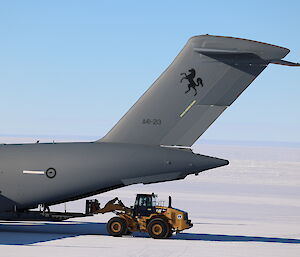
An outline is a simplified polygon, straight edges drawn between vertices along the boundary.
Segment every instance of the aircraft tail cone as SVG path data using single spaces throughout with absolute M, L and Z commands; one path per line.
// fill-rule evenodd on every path
M 203 155 L 197 154 L 197 161 L 195 165 L 198 168 L 196 169 L 200 168 L 199 169 L 198 171 L 200 172 L 211 169 L 219 167 L 228 165 L 229 163 L 229 161 L 227 160 L 214 157 L 207 156 Z

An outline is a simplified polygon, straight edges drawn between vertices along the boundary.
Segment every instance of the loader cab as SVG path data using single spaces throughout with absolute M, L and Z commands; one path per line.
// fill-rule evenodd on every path
M 135 204 L 133 209 L 134 215 L 135 216 L 148 216 L 156 212 L 156 208 L 155 210 L 157 195 L 153 194 L 137 194 Z

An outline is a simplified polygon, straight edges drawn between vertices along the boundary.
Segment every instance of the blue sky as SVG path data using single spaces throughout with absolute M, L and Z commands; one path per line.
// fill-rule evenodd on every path
M 291 61 L 300 62 L 300 22 L 299 17 L 300 1 L 124 1 L 0 1 L 0 86 L 1 90 L 0 113 L 1 120 L 0 136 L 11 135 L 43 135 L 76 137 L 80 136 L 93 139 L 101 138 L 123 115 L 171 62 L 191 36 L 201 34 L 209 34 L 241 37 L 275 44 L 289 48 L 292 52 L 285 58 Z M 209 129 L 201 138 L 209 140 L 283 141 L 300 143 L 300 82 L 300 68 L 270 65 L 241 96 Z

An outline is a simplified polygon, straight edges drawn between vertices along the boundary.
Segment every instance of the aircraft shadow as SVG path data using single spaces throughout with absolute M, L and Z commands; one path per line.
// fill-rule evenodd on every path
M 66 238 L 75 237 L 82 235 L 103 235 L 107 236 L 106 227 L 106 223 L 82 222 L 66 221 L 58 223 L 54 222 L 27 222 L 21 221 L 19 222 L 0 222 L 0 245 L 26 245 L 44 242 Z
M 98 235 L 107 236 L 106 227 L 106 223 L 84 222 L 65 221 L 60 223 L 42 222 L 0 222 L 0 245 L 27 245 L 44 242 L 80 236 L 81 235 Z M 169 240 L 185 240 L 204 241 L 227 242 L 266 242 L 275 243 L 296 244 L 300 244 L 300 239 L 268 237 L 243 236 L 235 235 L 206 234 L 186 233 L 181 233 L 171 237 Z M 150 237 L 144 233 L 134 233 L 133 236 L 137 238 L 145 238 Z

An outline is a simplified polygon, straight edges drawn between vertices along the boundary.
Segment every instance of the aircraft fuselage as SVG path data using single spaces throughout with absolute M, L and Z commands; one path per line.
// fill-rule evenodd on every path
M 114 143 L 50 143 L 46 144 L 0 145 L 0 212 L 21 209 L 35 208 L 39 204 L 49 205 L 81 198 L 127 185 L 138 183 L 150 183 L 180 179 L 190 174 L 217 167 L 227 165 L 229 161 L 216 158 L 195 154 L 191 151 L 167 147 Z

